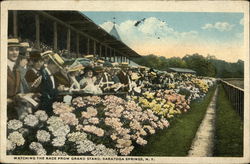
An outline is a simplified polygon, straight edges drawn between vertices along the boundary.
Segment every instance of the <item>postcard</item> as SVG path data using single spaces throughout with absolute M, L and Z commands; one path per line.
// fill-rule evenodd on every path
M 245 1 L 16 1 L 1 1 L 1 94 L 0 99 L 1 135 L 0 163 L 246 163 L 250 162 L 249 153 L 249 14 L 249 3 Z

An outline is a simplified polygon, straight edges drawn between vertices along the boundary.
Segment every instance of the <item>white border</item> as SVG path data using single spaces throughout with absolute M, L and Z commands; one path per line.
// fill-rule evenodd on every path
M 39 161 L 13 160 L 11 156 L 6 156 L 5 148 L 6 124 L 6 92 L 7 88 L 6 84 L 7 70 L 6 64 L 7 58 L 6 53 L 7 55 L 7 10 L 68 10 L 91 11 L 159 11 L 200 12 L 244 12 L 244 37 L 245 59 L 245 79 L 244 83 L 245 89 L 245 99 L 244 134 L 244 158 L 233 158 L 211 157 L 154 157 L 156 161 L 150 161 L 150 163 L 223 163 L 246 163 L 250 162 L 249 153 L 250 155 L 249 134 L 250 130 L 249 121 L 249 55 L 249 5 L 248 1 L 83 1 L 75 0 L 74 2 L 70 1 L 5 1 L 1 3 L 1 51 L 0 61 L 1 71 L 0 81 L 1 87 L 0 89 L 1 93 L 0 101 L 1 105 L 1 112 L 0 116 L 1 124 L 1 132 L 0 136 L 1 141 L 1 157 L 0 162 L 35 163 Z M 39 162 L 51 163 L 49 162 L 58 163 L 64 163 L 62 162 L 71 163 L 81 162 L 88 163 L 95 163 L 99 162 L 104 163 L 128 163 L 128 161 L 81 161 L 73 160 L 67 161 L 56 160 L 58 161 L 50 160 L 44 160 Z M 139 163 L 145 163 L 147 162 L 132 161 L 132 163 L 138 162 Z

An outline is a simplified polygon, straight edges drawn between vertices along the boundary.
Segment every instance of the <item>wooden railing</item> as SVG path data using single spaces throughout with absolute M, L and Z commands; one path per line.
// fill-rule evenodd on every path
M 244 90 L 231 84 L 225 81 L 221 80 L 220 81 L 227 94 L 228 98 L 231 102 L 234 108 L 241 118 L 243 121 L 244 117 Z

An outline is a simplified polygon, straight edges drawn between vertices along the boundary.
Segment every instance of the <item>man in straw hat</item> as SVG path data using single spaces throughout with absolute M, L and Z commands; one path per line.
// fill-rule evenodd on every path
M 56 100 L 58 93 L 58 91 L 56 87 L 57 86 L 56 84 L 54 75 L 59 71 L 60 71 L 60 66 L 57 64 L 61 61 L 57 61 L 57 58 L 53 58 L 51 54 L 54 52 L 49 52 L 46 54 L 42 53 L 43 57 L 47 55 L 50 58 L 46 59 L 46 64 L 41 70 L 41 74 L 42 78 L 41 83 L 41 100 L 40 109 L 46 110 L 49 113 L 47 114 L 52 114 L 52 105 L 55 100 Z
M 15 100 L 14 102 L 15 97 L 20 90 L 20 73 L 16 68 L 16 62 L 19 56 L 19 49 L 20 47 L 19 40 L 15 38 L 11 39 L 8 39 L 8 43 L 7 70 L 7 96 L 8 112 L 7 110 L 8 119 L 16 118 L 17 117 L 17 113 L 14 107 L 15 105 Z

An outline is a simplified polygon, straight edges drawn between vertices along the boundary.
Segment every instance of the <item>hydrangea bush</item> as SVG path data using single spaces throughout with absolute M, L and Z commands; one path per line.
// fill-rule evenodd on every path
M 25 115 L 21 120 L 9 120 L 7 124 L 7 154 L 20 155 L 51 155 L 56 156 L 79 155 L 109 156 L 126 155 L 130 155 L 134 148 L 138 146 L 143 146 L 147 144 L 148 136 L 153 135 L 158 131 L 169 126 L 168 119 L 180 114 L 189 110 L 190 101 L 203 96 L 207 92 L 209 87 L 215 82 L 209 79 L 205 80 L 193 79 L 192 87 L 186 87 L 191 94 L 181 95 L 181 87 L 187 86 L 187 82 L 180 85 L 172 85 L 171 89 L 145 92 L 140 96 L 132 96 L 125 100 L 119 97 L 112 95 L 107 95 L 103 97 L 95 96 L 76 97 L 68 104 L 61 102 L 54 102 L 52 107 L 53 109 L 53 114 L 49 116 L 44 110 L 37 110 L 36 112 Z

